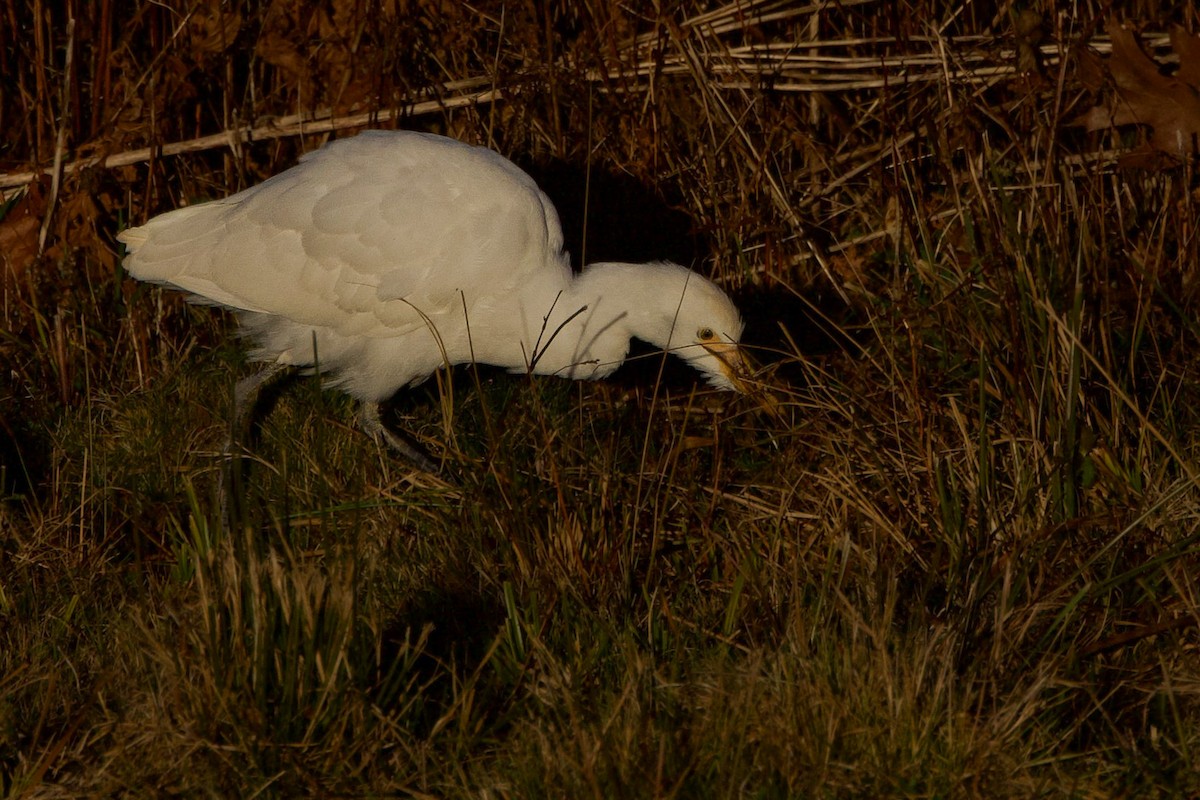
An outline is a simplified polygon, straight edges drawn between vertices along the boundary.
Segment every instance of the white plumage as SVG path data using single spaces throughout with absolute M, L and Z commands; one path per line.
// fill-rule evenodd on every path
M 497 153 L 440 136 L 414 132 L 372 131 L 334 142 L 301 158 L 299 165 L 229 198 L 170 211 L 117 236 L 127 246 L 126 270 L 135 277 L 190 292 L 193 301 L 231 308 L 254 344 L 253 359 L 307 368 L 317 363 L 343 390 L 369 405 L 386 399 L 401 387 L 421 382 L 441 365 L 473 362 L 573 378 L 603 378 L 622 364 L 633 336 L 680 355 L 718 388 L 738 388 L 744 365 L 737 345 L 743 326 L 735 306 L 712 282 L 680 266 L 664 262 L 642 265 L 599 263 L 572 274 L 555 207 L 529 176 Z

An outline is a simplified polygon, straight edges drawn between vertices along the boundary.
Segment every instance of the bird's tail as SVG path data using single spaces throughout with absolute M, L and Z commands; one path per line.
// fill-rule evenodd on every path
M 135 251 L 147 241 L 148 237 L 145 227 L 131 227 L 119 232 L 116 238 L 126 246 L 127 250 L 131 252 Z

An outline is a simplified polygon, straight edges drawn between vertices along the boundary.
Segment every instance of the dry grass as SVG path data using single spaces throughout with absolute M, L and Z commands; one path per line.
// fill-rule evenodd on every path
M 463 5 L 427 2 L 65 4 L 77 16 L 69 71 L 65 9 L 39 0 L 9 0 L 0 10 L 0 164 L 11 199 L 0 226 L 0 784 L 6 796 L 348 794 L 430 797 L 1193 796 L 1200 794 L 1200 486 L 1197 482 L 1197 184 L 1192 165 L 1139 173 L 1114 166 L 1138 131 L 1089 136 L 1063 124 L 1095 101 L 1076 78 L 1072 53 L 1086 43 L 1104 53 L 1107 5 L 1037 3 L 1044 39 L 1015 34 L 1010 10 L 936 3 L 665 3 L 657 12 L 586 2 Z M 695 390 L 693 377 L 650 354 L 606 384 L 578 385 L 462 368 L 396 400 L 403 425 L 446 459 L 443 477 L 414 474 L 355 431 L 350 403 L 309 378 L 284 386 L 249 451 L 234 529 L 218 524 L 215 488 L 233 381 L 246 371 L 226 319 L 123 277 L 113 236 L 121 226 L 186 201 L 221 196 L 283 169 L 334 131 L 365 119 L 488 143 L 530 168 L 559 204 L 572 253 L 601 258 L 690 260 L 737 295 L 779 413 Z M 1116 12 L 1147 27 L 1146 43 L 1165 59 L 1168 24 L 1197 25 L 1196 8 L 1129 1 Z M 55 198 L 48 178 L 27 186 L 57 159 L 65 165 Z

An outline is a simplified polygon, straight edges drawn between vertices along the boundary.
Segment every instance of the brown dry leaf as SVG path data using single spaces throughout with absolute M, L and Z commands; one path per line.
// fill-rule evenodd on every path
M 1105 67 L 1105 60 L 1093 50 L 1085 47 L 1078 47 L 1074 53 L 1074 62 L 1075 74 L 1084 88 L 1091 92 L 1098 93 L 1102 91 L 1106 82 L 1107 74 Z M 1078 119 L 1072 124 L 1082 124 Z
M 678 450 L 680 452 L 696 449 L 711 447 L 716 444 L 715 438 L 708 436 L 685 435 L 679 443 Z
M 285 36 L 275 30 L 263 32 L 255 48 L 256 54 L 272 65 L 279 67 L 295 78 L 307 78 L 307 63 L 297 47 Z
M 102 217 L 102 212 L 91 192 L 78 189 L 78 187 L 72 186 L 72 191 L 64 190 L 56 214 L 59 238 L 76 247 L 83 247 L 94 237 L 95 221 Z
M 1014 21 L 1014 36 L 1017 47 L 1018 72 L 1041 75 L 1043 72 L 1041 54 L 1039 47 L 1045 37 L 1045 29 L 1043 17 L 1029 8 L 1018 13 Z
M 45 211 L 45 202 L 39 193 L 31 190 L 25 193 L 0 221 L 0 279 L 7 281 L 14 281 L 19 278 L 37 257 L 39 234 L 42 216 Z
M 222 53 L 232 46 L 241 28 L 243 20 L 240 13 L 223 9 L 220 0 L 210 0 L 206 7 L 199 7 L 188 19 L 192 46 L 195 50 L 205 53 Z
M 255 53 L 267 62 L 291 74 L 293 78 L 307 81 L 309 77 L 309 65 L 304 51 L 306 43 L 312 38 L 309 29 L 311 10 L 307 12 L 284 0 L 273 0 L 265 13 L 261 32 L 255 47 Z
M 1117 95 L 1110 107 L 1096 106 L 1071 123 L 1093 131 L 1133 124 L 1151 126 L 1152 132 L 1148 145 L 1151 150 L 1179 157 L 1195 153 L 1200 135 L 1200 39 L 1176 27 L 1171 34 L 1172 44 L 1181 61 L 1181 68 L 1173 75 L 1162 74 L 1157 63 L 1145 54 L 1133 33 L 1115 21 L 1109 24 L 1113 55 L 1105 62 Z
M 856 250 L 847 250 L 840 253 L 827 255 L 827 262 L 830 269 L 839 279 L 843 286 L 854 289 L 863 289 L 866 285 L 866 258 Z

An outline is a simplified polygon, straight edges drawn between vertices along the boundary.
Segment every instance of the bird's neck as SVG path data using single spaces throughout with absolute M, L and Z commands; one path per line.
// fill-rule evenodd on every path
M 596 309 L 598 318 L 605 324 L 610 320 L 619 321 L 627 335 L 664 349 L 671 345 L 671 330 L 669 322 L 675 317 L 689 272 L 680 266 L 664 264 L 636 264 L 608 262 L 590 265 L 572 283 L 570 296 L 571 305 Z
M 679 282 L 676 276 L 667 274 L 651 265 L 598 262 L 550 292 L 540 289 L 523 300 L 523 340 L 533 372 L 579 378 L 599 378 L 607 375 L 617 368 L 628 354 L 630 338 L 638 338 L 662 349 L 670 346 L 670 327 L 661 321 L 669 318 L 679 298 Z

